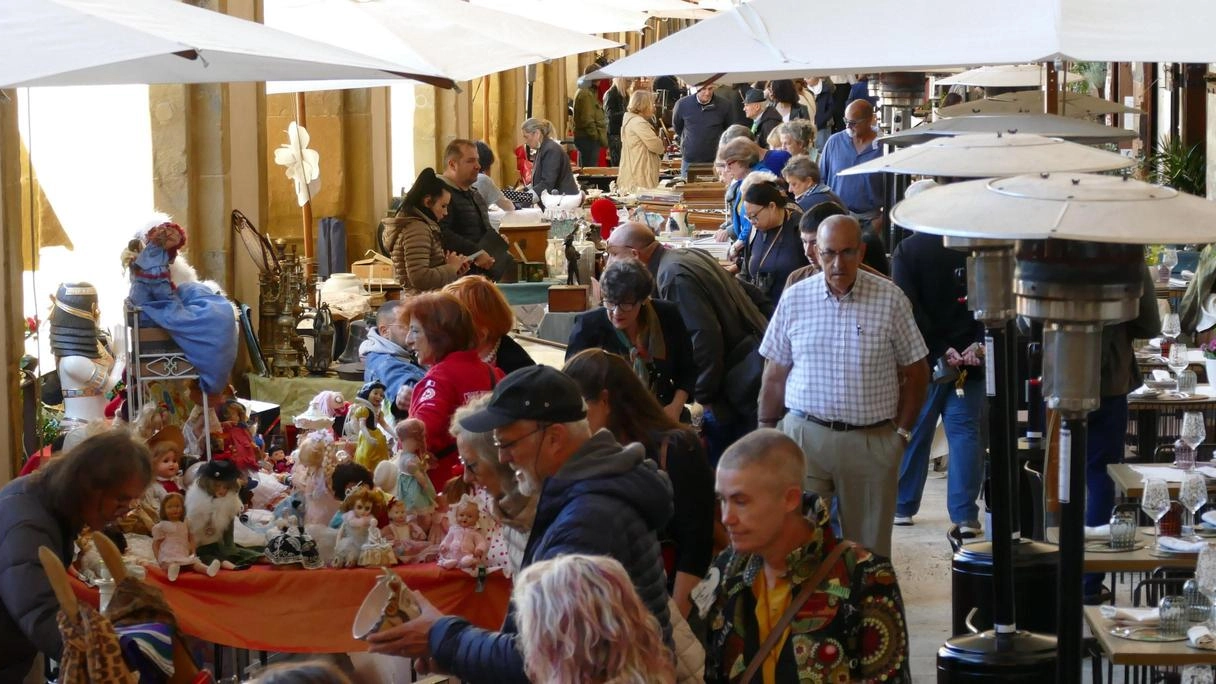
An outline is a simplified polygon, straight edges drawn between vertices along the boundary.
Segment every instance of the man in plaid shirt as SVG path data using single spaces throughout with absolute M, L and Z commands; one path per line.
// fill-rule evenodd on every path
M 858 269 L 865 250 L 859 222 L 850 216 L 832 216 L 820 225 L 815 249 L 824 271 L 789 288 L 781 299 L 759 349 L 766 361 L 759 401 L 759 426 L 776 426 L 800 444 L 807 457 L 806 484 L 826 501 L 836 495 L 844 538 L 853 539 L 881 555 L 889 557 L 899 469 L 904 449 L 925 396 L 928 382 L 927 347 L 917 327 L 908 298 L 893 283 Z

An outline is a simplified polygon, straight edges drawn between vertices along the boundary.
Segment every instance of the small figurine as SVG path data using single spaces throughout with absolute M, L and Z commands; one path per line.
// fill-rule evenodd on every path
M 564 252 L 567 263 L 567 285 L 575 285 L 580 284 L 579 280 L 579 263 L 581 256 L 580 252 L 573 244 L 577 231 L 573 231 L 564 239 Z
M 471 497 L 465 496 L 454 507 L 456 525 L 450 528 L 440 545 L 439 566 L 448 569 L 458 568 L 472 570 L 484 564 L 488 548 L 488 541 L 478 528 L 480 510 L 476 502 Z
M 238 493 L 240 489 L 240 475 L 235 465 L 229 461 L 213 460 L 201 464 L 196 478 L 186 493 L 186 520 L 192 534 L 198 545 L 196 552 L 201 561 L 206 562 L 218 559 L 224 569 L 231 569 L 252 564 L 262 557 L 262 551 L 238 546 L 234 540 L 234 530 L 236 519 L 243 509 Z
M 327 525 L 339 507 L 339 501 L 334 497 L 331 487 L 331 479 L 337 464 L 335 458 L 331 452 L 331 439 L 327 433 L 317 432 L 308 435 L 299 443 L 291 476 L 292 488 L 303 497 L 305 511 L 305 525 L 316 524 Z
M 382 406 L 385 394 L 385 385 L 379 381 L 373 380 L 364 385 L 358 393 L 346 422 L 345 432 L 349 437 L 353 432 L 357 437 L 357 444 L 354 456 L 356 462 L 373 472 L 379 463 L 390 458 L 386 433 L 390 429 L 383 415 Z
M 247 422 L 246 410 L 240 402 L 233 399 L 222 404 L 221 413 L 223 420 L 221 424 L 225 449 L 221 453 L 213 454 L 214 458 L 232 461 L 243 474 L 258 470 L 259 453 Z
M 222 566 L 220 559 L 214 559 L 208 564 L 204 564 L 195 554 L 195 541 L 185 521 L 185 499 L 182 494 L 174 492 L 166 495 L 160 503 L 160 521 L 152 528 L 153 552 L 160 567 L 166 570 L 169 582 L 175 582 L 183 567 L 214 577 Z
M 384 538 L 376 526 L 372 524 L 369 529 L 367 541 L 362 545 L 359 555 L 358 562 L 359 567 L 386 567 L 396 565 L 398 560 L 391 543 Z
M 286 454 L 286 450 L 282 442 L 276 440 L 271 443 L 267 457 L 261 464 L 263 472 L 274 474 L 281 481 L 285 481 L 292 470 L 293 464 L 288 458 Z
M 415 418 L 398 421 L 395 430 L 400 450 L 395 457 L 378 465 L 375 474 L 375 481 L 378 487 L 390 493 L 405 504 L 407 512 L 411 514 L 421 510 L 434 508 L 438 496 L 433 484 L 427 474 L 430 462 L 429 455 L 425 450 L 425 424 Z
M 346 497 L 341 507 L 342 515 L 342 522 L 339 529 L 334 558 L 331 564 L 336 567 L 350 567 L 357 564 L 363 546 L 368 542 L 369 530 L 375 526 L 376 521 L 372 514 L 374 498 L 369 490 L 359 488 Z
M 418 522 L 415 516 L 409 515 L 403 502 L 393 499 L 388 505 L 389 523 L 381 528 L 382 537 L 391 543 L 394 552 L 399 560 L 406 563 L 423 562 L 429 557 L 433 557 L 435 553 L 435 546 L 428 537 L 428 533 Z

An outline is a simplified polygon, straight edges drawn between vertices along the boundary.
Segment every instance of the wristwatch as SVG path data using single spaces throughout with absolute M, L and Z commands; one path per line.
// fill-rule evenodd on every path
M 909 430 L 905 428 L 901 427 L 897 427 L 896 431 L 898 436 L 902 438 L 905 443 L 910 441 L 911 434 Z

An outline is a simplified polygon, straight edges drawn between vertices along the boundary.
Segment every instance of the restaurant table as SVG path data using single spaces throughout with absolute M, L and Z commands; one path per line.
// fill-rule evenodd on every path
M 1171 476 L 1164 478 L 1172 496 L 1176 497 L 1180 488 L 1182 471 L 1168 464 L 1136 464 L 1120 463 L 1107 465 L 1107 473 L 1115 484 L 1118 496 L 1124 500 L 1131 501 L 1139 500 L 1143 492 L 1143 482 L 1145 475 L 1135 469 L 1134 466 L 1165 469 L 1161 472 L 1170 472 Z M 1209 492 L 1216 490 L 1216 480 L 1209 476 L 1207 480 Z M 1200 463 L 1199 467 L 1211 467 L 1212 464 Z
M 1137 543 L 1145 544 L 1144 548 L 1126 551 L 1113 552 L 1090 550 L 1088 541 L 1084 559 L 1084 571 L 1098 573 L 1139 572 L 1147 573 L 1159 567 L 1182 568 L 1195 568 L 1197 560 L 1197 554 L 1181 554 L 1165 556 L 1153 555 L 1155 540 L 1152 528 L 1142 528 L 1137 536 Z
M 1084 617 L 1107 660 L 1113 664 L 1119 665 L 1163 667 L 1180 667 L 1188 665 L 1216 665 L 1216 651 L 1191 648 L 1186 641 L 1160 643 L 1136 641 L 1117 637 L 1108 632 L 1113 623 L 1102 616 L 1098 606 L 1085 606 Z
M 279 652 L 327 653 L 366 651 L 366 644 L 352 637 L 352 624 L 359 607 L 381 573 L 380 568 L 358 568 L 305 570 L 296 566 L 285 569 L 259 564 L 247 570 L 221 572 L 214 577 L 183 571 L 176 582 L 169 582 L 163 570 L 149 566 L 145 582 L 162 590 L 183 632 L 209 642 L 240 649 Z M 462 616 L 477 626 L 497 630 L 504 620 L 512 584 L 500 571 L 488 574 L 483 592 L 475 592 L 477 579 L 462 571 L 441 569 L 433 564 L 401 565 L 392 568 L 410 588 L 423 593 L 442 613 Z M 72 582 L 76 596 L 97 606 L 98 592 L 73 577 Z
M 1165 394 L 1154 397 L 1147 397 L 1138 395 L 1139 390 L 1128 395 L 1128 411 L 1135 414 L 1137 429 L 1137 452 L 1141 460 L 1147 461 L 1151 459 L 1160 439 L 1159 428 L 1161 415 L 1166 412 L 1191 411 L 1209 412 L 1216 409 L 1216 400 L 1213 396 L 1216 392 L 1211 384 L 1199 384 L 1196 389 L 1195 397 L 1188 399 L 1167 399 Z

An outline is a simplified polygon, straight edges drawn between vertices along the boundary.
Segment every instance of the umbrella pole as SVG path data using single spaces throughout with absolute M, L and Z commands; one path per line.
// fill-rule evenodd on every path
M 1054 62 L 1045 62 L 1046 74 L 1045 95 L 1044 99 L 1045 105 L 1045 113 L 1052 114 L 1057 114 L 1059 110 L 1058 75 Z
M 313 219 L 311 203 L 311 198 L 301 208 L 303 235 L 303 249 L 304 259 L 303 266 L 305 283 L 312 283 L 312 277 L 314 252 L 313 239 Z M 295 97 L 296 119 L 298 126 L 303 128 L 307 126 L 305 96 L 304 92 L 296 92 Z M 310 285 L 307 289 L 309 293 L 308 299 L 314 303 L 315 288 Z

